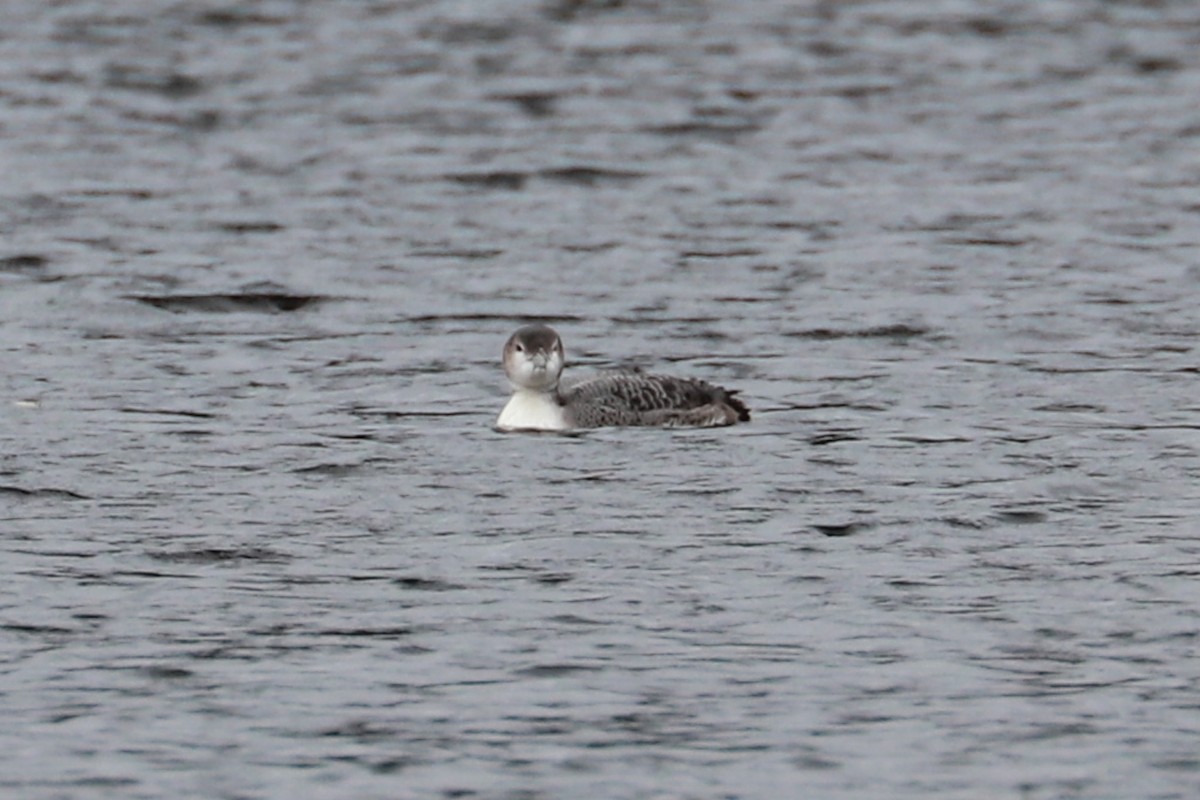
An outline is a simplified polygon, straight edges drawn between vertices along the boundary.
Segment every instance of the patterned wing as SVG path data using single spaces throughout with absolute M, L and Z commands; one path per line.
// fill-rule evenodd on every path
M 750 419 L 748 410 L 732 391 L 699 380 L 641 373 L 636 371 L 613 371 L 599 373 L 564 388 L 562 395 L 576 427 L 595 427 L 613 425 L 723 425 Z

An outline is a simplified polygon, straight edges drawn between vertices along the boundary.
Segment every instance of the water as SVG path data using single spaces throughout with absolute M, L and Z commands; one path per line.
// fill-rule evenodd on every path
M 1200 787 L 1197 610 L 1200 414 L 1197 399 L 1200 11 L 1192 2 L 822 3 L 745 3 L 15 2 L 0 33 L 0 507 L 4 575 L 0 587 L 0 785 L 10 797 L 928 798 L 1192 798 Z M 739 387 L 756 412 L 753 424 L 715 431 L 600 430 L 577 436 L 502 435 L 489 428 L 505 399 L 498 350 L 515 326 L 536 317 L 556 324 L 577 370 L 628 362 Z

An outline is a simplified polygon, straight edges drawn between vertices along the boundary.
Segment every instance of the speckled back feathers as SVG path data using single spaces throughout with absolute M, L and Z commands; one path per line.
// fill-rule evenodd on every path
M 750 420 L 749 410 L 733 391 L 696 379 L 647 374 L 636 371 L 608 371 L 591 376 L 560 389 L 569 422 L 575 427 L 628 426 L 704 426 L 727 425 Z

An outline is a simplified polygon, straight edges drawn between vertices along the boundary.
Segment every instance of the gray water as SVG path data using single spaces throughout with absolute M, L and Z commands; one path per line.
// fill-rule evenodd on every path
M 971 2 L 212 2 L 7 0 L 0 31 L 0 790 L 17 798 L 1194 798 L 1200 790 L 1199 542 L 1200 6 L 1188 0 Z M 717 430 L 601 430 L 573 436 L 501 434 L 490 428 L 506 397 L 498 350 L 515 326 L 539 318 L 558 326 L 575 370 L 630 364 L 736 386 L 754 409 L 752 424 Z

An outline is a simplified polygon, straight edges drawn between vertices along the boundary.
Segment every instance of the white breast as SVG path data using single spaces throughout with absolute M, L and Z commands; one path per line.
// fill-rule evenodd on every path
M 568 429 L 562 408 L 550 394 L 525 390 L 517 390 L 513 395 L 500 414 L 496 424 L 502 430 L 563 430 Z

